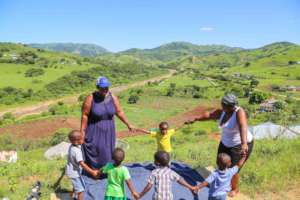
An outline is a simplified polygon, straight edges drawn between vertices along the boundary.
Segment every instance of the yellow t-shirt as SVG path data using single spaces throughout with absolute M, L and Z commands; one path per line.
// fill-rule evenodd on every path
M 171 136 L 174 135 L 175 131 L 174 129 L 169 129 L 165 135 L 161 134 L 160 130 L 153 132 L 151 132 L 151 136 L 156 138 L 157 143 L 157 147 L 158 151 L 161 150 L 165 151 L 169 153 L 172 151 L 171 142 Z

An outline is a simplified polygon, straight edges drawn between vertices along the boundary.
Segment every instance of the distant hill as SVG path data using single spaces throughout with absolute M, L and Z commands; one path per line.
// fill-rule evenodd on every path
M 201 55 L 200 56 L 192 55 L 183 56 L 168 63 L 168 67 L 184 68 L 191 67 L 212 67 L 222 68 L 238 66 L 247 66 L 256 64 L 262 67 L 269 67 L 267 66 L 277 67 L 286 66 L 290 63 L 296 63 L 300 61 L 300 46 L 296 44 L 288 42 L 278 42 L 269 44 L 259 48 L 251 49 L 244 49 L 239 51 L 233 52 L 229 52 L 210 54 L 205 56 Z
M 139 49 L 135 48 L 120 52 L 117 54 L 127 55 L 131 55 L 136 56 L 143 59 L 154 59 L 162 61 L 168 61 L 176 59 L 180 57 L 189 55 L 190 56 L 204 56 L 212 54 L 220 53 L 233 52 L 237 52 L 243 50 L 242 48 L 233 47 L 229 47 L 224 45 L 197 45 L 187 42 L 173 42 L 171 43 L 165 44 L 155 48 L 149 49 Z
M 82 56 L 95 56 L 109 53 L 109 51 L 102 47 L 98 45 L 93 44 L 75 43 L 33 43 L 28 45 L 34 48 L 38 48 L 43 49 L 60 52 L 65 52 L 79 54 Z

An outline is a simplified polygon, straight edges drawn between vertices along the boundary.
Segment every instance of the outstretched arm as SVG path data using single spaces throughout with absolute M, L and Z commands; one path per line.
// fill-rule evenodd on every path
M 240 160 L 239 160 L 237 164 L 238 168 L 241 168 L 244 164 L 247 158 L 247 155 L 245 154 L 243 154 Z
M 153 184 L 149 183 L 148 183 L 141 193 L 139 195 L 141 199 L 148 191 L 150 191 L 151 187 L 152 189 Z
M 180 178 L 177 182 L 183 186 L 191 190 L 196 189 L 194 187 L 189 184 L 182 178 Z
M 84 141 L 85 135 L 85 131 L 87 127 L 88 117 L 88 116 L 90 112 L 92 101 L 92 97 L 93 99 L 92 95 L 88 95 L 90 96 L 87 96 L 82 106 L 82 112 L 81 123 L 80 130 L 82 134 L 82 138 Z
M 128 121 L 127 116 L 126 118 L 125 114 L 122 109 L 118 98 L 116 96 L 112 95 L 114 104 L 116 110 L 116 114 L 121 121 L 127 126 L 130 131 L 133 131 L 134 129 L 134 128 Z
M 138 199 L 139 197 L 139 195 L 136 191 L 132 183 L 131 179 L 127 179 L 129 180 L 126 180 L 126 183 L 131 193 L 134 198 L 134 199 Z
M 213 111 L 212 112 L 206 111 L 203 112 L 193 119 L 192 119 L 188 121 L 184 123 L 186 124 L 190 124 L 195 122 L 196 121 L 203 121 L 213 119 L 219 119 L 222 113 L 222 110 L 221 109 L 217 109 Z
M 146 134 L 151 134 L 151 132 L 145 129 L 137 128 L 136 129 L 136 130 L 142 132 Z
M 84 161 L 80 161 L 79 163 L 82 168 L 87 172 L 94 177 L 98 177 L 96 176 L 100 173 L 99 172 L 98 170 L 94 170 L 90 168 L 87 164 L 84 163 Z
M 195 187 L 194 193 L 195 192 L 197 192 L 204 187 L 206 187 L 210 184 L 209 183 L 205 181 L 203 182 Z

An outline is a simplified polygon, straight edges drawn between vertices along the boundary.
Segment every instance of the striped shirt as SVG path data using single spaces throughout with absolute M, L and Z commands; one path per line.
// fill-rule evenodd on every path
M 180 175 L 179 175 L 168 167 L 160 167 L 156 169 L 152 171 L 152 172 L 148 179 L 148 183 L 149 183 L 155 186 L 155 191 L 153 195 L 153 200 L 171 200 L 173 199 L 172 190 L 172 181 L 178 181 L 181 179 Z

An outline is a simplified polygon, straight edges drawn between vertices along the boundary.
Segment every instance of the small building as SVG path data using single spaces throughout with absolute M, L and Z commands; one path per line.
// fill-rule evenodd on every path
M 276 111 L 275 103 L 279 101 L 273 98 L 270 99 L 269 99 L 262 103 L 260 105 L 259 111 L 262 112 L 272 112 Z

